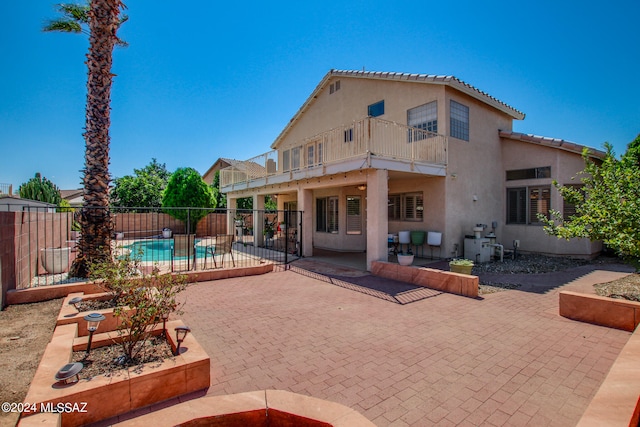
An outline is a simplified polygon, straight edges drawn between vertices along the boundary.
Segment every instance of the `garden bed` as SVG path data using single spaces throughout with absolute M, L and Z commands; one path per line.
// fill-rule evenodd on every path
M 61 413 L 61 423 L 65 426 L 77 426 L 95 422 L 109 418 L 155 403 L 196 391 L 208 388 L 210 384 L 210 359 L 197 342 L 193 334 L 189 334 L 181 346 L 180 354 L 160 362 L 153 362 L 122 370 L 116 375 L 108 376 L 100 375 L 68 385 L 63 385 L 54 379 L 56 372 L 70 361 L 72 350 L 86 348 L 89 337 L 77 337 L 77 324 L 69 324 L 56 327 L 51 341 L 48 345 L 24 401 L 36 405 L 37 409 L 41 409 L 41 404 L 77 403 L 86 410 Z M 112 344 L 116 333 L 97 333 L 93 338 L 93 347 Z M 180 320 L 167 322 L 167 331 L 173 331 L 176 326 L 184 326 Z M 174 335 L 170 332 L 167 337 L 174 350 L 176 346 Z M 155 335 L 162 333 L 162 325 L 158 325 L 154 330 Z M 24 413 L 23 417 L 32 415 Z

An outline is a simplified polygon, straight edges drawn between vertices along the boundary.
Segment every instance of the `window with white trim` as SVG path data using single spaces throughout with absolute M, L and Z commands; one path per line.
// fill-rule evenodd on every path
M 347 204 L 346 209 L 347 213 L 346 230 L 346 234 L 362 234 L 362 224 L 361 201 L 361 196 L 347 196 Z
M 283 158 L 282 161 L 282 166 L 283 172 L 287 172 L 290 171 L 290 150 L 284 150 L 282 153 Z
M 437 133 L 437 100 L 408 110 L 407 111 L 407 122 L 408 126 L 416 129 L 415 131 L 411 130 L 409 132 L 409 142 L 425 139 L 429 136 L 429 133 Z
M 467 141 L 469 141 L 469 107 L 461 104 L 452 100 L 450 102 L 450 136 Z
M 301 152 L 301 147 L 296 147 L 291 149 L 291 168 L 292 170 L 296 170 L 300 168 L 301 155 L 300 150 Z

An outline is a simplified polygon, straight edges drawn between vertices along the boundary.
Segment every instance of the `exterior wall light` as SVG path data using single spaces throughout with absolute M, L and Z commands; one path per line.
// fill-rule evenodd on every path
M 362 184 L 358 186 L 357 185 L 357 189 L 361 191 L 362 191 L 366 190 L 367 186 L 364 184 Z
M 88 344 L 87 346 L 86 353 L 85 357 L 88 356 L 91 350 L 92 337 L 95 332 L 99 326 L 100 322 L 106 319 L 102 314 L 98 313 L 91 313 L 82 318 L 88 322 L 87 327 L 89 334 Z
M 179 326 L 175 328 L 177 344 L 176 350 L 175 354 L 176 356 L 180 354 L 180 347 L 187 335 L 190 331 L 190 328 L 186 326 Z

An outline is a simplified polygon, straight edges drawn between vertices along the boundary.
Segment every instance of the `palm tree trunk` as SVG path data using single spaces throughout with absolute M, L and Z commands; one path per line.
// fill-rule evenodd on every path
M 120 8 L 124 6 L 121 0 L 91 0 L 89 15 L 90 45 L 86 63 L 88 68 L 85 139 L 86 146 L 84 176 L 84 200 L 80 218 L 82 234 L 78 247 L 78 255 L 72 266 L 70 274 L 77 277 L 87 277 L 92 263 L 111 259 L 111 237 L 113 227 L 109 209 L 109 156 L 110 98 L 113 73 L 111 73 L 113 48 L 117 40 L 116 33 Z

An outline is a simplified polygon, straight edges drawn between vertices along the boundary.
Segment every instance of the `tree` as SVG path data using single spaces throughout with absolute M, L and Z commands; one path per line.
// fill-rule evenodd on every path
M 634 141 L 628 145 L 628 149 L 621 159 L 617 160 L 612 147 L 609 143 L 605 143 L 606 155 L 602 162 L 592 160 L 589 156 L 588 150 L 584 150 L 585 168 L 580 174 L 583 187 L 563 186 L 553 182 L 566 202 L 575 204 L 576 213 L 565 219 L 559 211 L 552 209 L 550 219 L 538 216 L 545 224 L 545 233 L 567 239 L 576 237 L 602 241 L 620 256 L 636 260 L 640 259 L 640 190 L 640 173 L 639 160 L 640 134 Z
M 114 186 L 111 190 L 110 194 L 111 204 L 124 207 L 162 207 L 162 196 L 163 192 L 166 187 L 170 174 L 167 170 L 165 164 L 160 164 L 154 157 L 149 164 L 141 169 L 134 169 L 134 175 L 128 175 L 114 180 Z
M 88 1 L 86 4 L 57 4 L 55 7 L 62 16 L 56 20 L 51 20 L 43 27 L 43 31 L 48 32 L 57 32 L 80 33 L 90 36 L 89 25 L 89 17 L 90 5 Z M 124 14 L 120 14 L 118 19 L 117 28 L 119 28 L 122 24 L 128 20 L 128 16 Z M 116 36 L 116 45 L 123 47 L 127 47 L 128 43 Z
M 205 183 L 200 174 L 194 168 L 179 168 L 172 174 L 164 191 L 162 204 L 164 212 L 182 221 L 187 225 L 189 232 L 194 233 L 198 222 L 209 213 L 208 209 L 213 209 L 217 206 L 211 187 Z M 182 209 L 170 209 L 172 208 L 184 208 Z M 196 209 L 184 209 L 186 208 L 198 208 Z
M 61 197 L 59 188 L 49 180 L 37 172 L 34 177 L 19 187 L 19 196 L 24 199 L 34 200 L 59 205 L 62 199 Z
M 126 7 L 121 0 L 91 0 L 87 14 L 89 26 L 89 50 L 86 63 L 88 68 L 86 115 L 84 138 L 86 143 L 85 156 L 85 166 L 83 170 L 84 200 L 79 220 L 81 227 L 81 237 L 78 246 L 78 254 L 70 269 L 70 275 L 78 277 L 88 277 L 90 263 L 111 259 L 111 238 L 113 225 L 109 209 L 109 151 L 110 105 L 113 74 L 111 74 L 113 49 L 118 40 L 116 32 L 121 22 L 119 18 L 121 10 Z
M 216 200 L 216 208 L 226 208 L 227 204 L 226 194 L 222 193 L 220 190 L 220 172 L 219 170 L 215 172 L 213 181 L 211 185 L 214 196 Z

